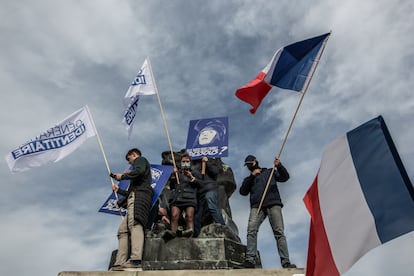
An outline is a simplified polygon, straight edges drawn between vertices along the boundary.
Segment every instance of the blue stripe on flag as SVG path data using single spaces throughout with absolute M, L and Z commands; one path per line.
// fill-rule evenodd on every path
M 354 164 L 363 193 L 374 218 L 379 238 L 383 243 L 414 230 L 414 190 L 403 165 L 383 119 L 381 116 L 380 116 L 347 133 L 347 136 Z
M 289 45 L 284 48 L 278 60 L 273 73 L 270 83 L 281 88 L 294 90 L 295 91 L 301 91 L 309 74 L 316 57 L 326 37 L 330 35 L 330 33 L 329 33 L 301 41 Z

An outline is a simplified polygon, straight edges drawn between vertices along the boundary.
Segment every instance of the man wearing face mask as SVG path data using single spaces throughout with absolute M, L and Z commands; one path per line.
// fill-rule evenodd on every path
M 272 177 L 261 208 L 258 213 L 258 208 L 272 169 L 260 168 L 259 163 L 253 155 L 248 155 L 245 159 L 245 164 L 251 173 L 249 176 L 244 179 L 239 191 L 241 195 L 246 196 L 250 193 L 250 204 L 251 208 L 248 222 L 247 237 L 247 245 L 245 262 L 243 264 L 245 268 L 255 268 L 255 259 L 257 252 L 257 234 L 260 226 L 266 217 L 268 216 L 277 245 L 279 255 L 281 260 L 281 264 L 283 268 L 294 268 L 297 266 L 290 263 L 287 243 L 284 231 L 284 226 L 282 212 L 283 206 L 276 182 L 286 182 L 289 178 L 289 174 L 285 167 L 281 164 L 280 160 L 276 157 L 274 161 L 275 170 Z

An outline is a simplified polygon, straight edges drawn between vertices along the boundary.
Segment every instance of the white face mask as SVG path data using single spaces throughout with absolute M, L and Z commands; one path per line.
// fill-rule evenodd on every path
M 181 169 L 186 170 L 190 170 L 191 166 L 191 162 L 189 161 L 182 161 L 181 164 Z

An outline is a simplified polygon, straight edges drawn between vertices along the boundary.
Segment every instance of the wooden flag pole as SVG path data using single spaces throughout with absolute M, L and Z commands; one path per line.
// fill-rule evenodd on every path
M 169 146 L 172 159 L 174 167 L 177 168 L 176 163 L 174 155 L 168 129 L 164 113 L 160 98 L 155 80 L 152 69 L 151 63 L 149 57 L 147 57 L 149 67 L 152 80 L 153 80 L 154 86 L 158 101 L 162 118 Z M 176 180 L 177 178 L 177 183 L 179 184 L 178 172 L 175 172 Z
M 104 161 L 109 175 L 111 174 L 111 172 L 108 161 L 107 160 L 106 155 L 104 151 L 103 145 L 96 127 L 91 113 L 88 106 L 86 106 L 88 114 L 92 123 L 93 127 L 95 131 L 99 146 L 100 146 L 101 152 L 103 156 Z M 110 177 L 111 183 L 113 187 L 115 185 L 114 181 L 112 177 Z M 119 200 L 117 192 L 114 191 L 115 197 L 117 201 Z M 124 216 L 122 215 L 122 211 L 120 207 L 120 214 L 122 219 L 124 219 Z
M 205 175 L 206 166 L 206 162 L 204 161 L 202 161 L 202 175 Z
M 325 48 L 327 41 L 327 39 L 325 39 L 312 65 L 312 67 L 303 87 L 301 93 L 302 94 L 295 111 L 287 131 L 283 140 L 282 145 L 276 158 L 279 159 L 280 157 L 286 142 L 289 134 L 292 128 L 293 123 L 295 119 L 304 97 L 306 93 L 317 66 L 319 62 L 321 56 Z M 273 166 L 272 170 L 266 184 L 257 212 L 258 215 L 260 211 L 265 197 L 272 178 L 274 174 L 275 168 L 275 166 Z M 329 38 L 330 35 L 326 37 Z

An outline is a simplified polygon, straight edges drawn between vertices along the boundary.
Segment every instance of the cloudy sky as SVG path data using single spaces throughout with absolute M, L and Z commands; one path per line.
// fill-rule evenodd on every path
M 413 78 L 414 56 L 414 2 L 408 0 L 320 1 L 291 0 L 271 1 L 121 1 L 111 0 L 23 1 L 0 0 L 0 36 L 1 134 L 0 151 L 4 155 L 85 105 L 89 106 L 101 138 L 112 172 L 122 171 L 126 166 L 124 155 L 130 147 L 139 147 L 152 164 L 161 163 L 161 152 L 169 149 L 156 96 L 142 97 L 139 105 L 138 118 L 130 141 L 122 123 L 122 97 L 146 57 L 150 56 L 174 151 L 185 147 L 189 121 L 195 119 L 228 116 L 230 125 L 229 156 L 222 160 L 233 168 L 238 185 L 248 173 L 243 166 L 244 156 L 254 153 L 263 166 L 270 166 L 280 147 L 299 98 L 298 93 L 273 88 L 254 116 L 249 113 L 250 106 L 234 97 L 235 90 L 249 81 L 267 64 L 276 50 L 288 44 L 333 30 L 332 34 L 294 124 L 281 158 L 291 175 L 291 179 L 279 187 L 285 204 L 284 213 L 286 231 L 292 263 L 305 267 L 310 219 L 302 200 L 317 172 L 324 147 L 336 137 L 379 115 L 384 117 L 411 180 L 414 176 L 413 120 L 414 116 Z M 95 137 L 61 162 L 17 174 L 11 174 L 3 157 L 0 168 L 2 178 L 0 200 L 0 275 L 55 275 L 64 270 L 105 270 L 112 250 L 117 247 L 116 231 L 120 222 L 120 217 L 96 212 L 111 191 L 104 160 Z M 346 275 L 413 275 L 414 233 L 410 233 L 369 252 Z M 279 268 L 280 264 L 271 230 L 266 220 L 260 229 L 258 246 L 265 268 Z M 235 192 L 231 199 L 234 219 L 238 225 L 241 239 L 245 243 L 249 200 Z

